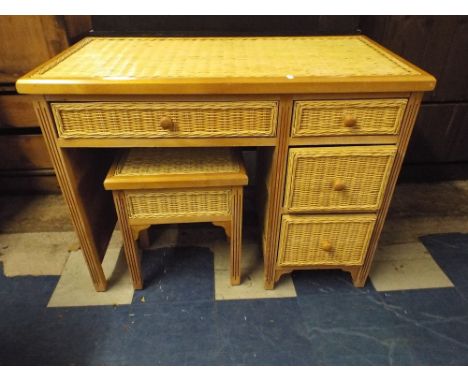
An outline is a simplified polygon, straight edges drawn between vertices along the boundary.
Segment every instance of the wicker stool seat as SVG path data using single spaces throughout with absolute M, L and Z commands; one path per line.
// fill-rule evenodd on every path
M 218 226 L 223 227 L 230 242 L 230 280 L 232 285 L 240 284 L 240 271 L 243 187 L 248 181 L 240 153 L 228 148 L 139 148 L 127 150 L 112 166 L 104 182 L 105 189 L 112 190 L 116 209 L 122 232 L 125 254 L 135 290 L 143 288 L 140 256 L 136 242 L 142 232 L 146 231 L 151 225 L 160 224 L 211 222 Z

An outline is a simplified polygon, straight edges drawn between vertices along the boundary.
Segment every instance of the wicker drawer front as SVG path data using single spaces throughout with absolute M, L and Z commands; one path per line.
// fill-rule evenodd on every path
M 379 208 L 396 152 L 396 146 L 350 146 L 348 147 L 333 147 L 291 148 L 289 151 L 288 168 L 285 199 L 285 206 L 289 212 L 330 211 L 374 211 Z
M 407 99 L 375 99 L 371 100 L 342 100 L 320 101 L 299 101 L 295 102 L 293 125 L 291 136 L 296 137 L 319 136 L 362 135 L 379 135 L 383 134 L 392 135 L 398 134 L 400 127 L 404 111 L 407 103 Z
M 372 214 L 352 215 L 345 215 L 324 215 L 320 216 L 284 215 L 282 219 L 279 253 L 277 262 L 279 266 L 335 265 L 362 265 L 375 222 L 376 216 Z
M 200 216 L 227 216 L 231 214 L 231 198 L 232 194 L 229 188 L 224 190 L 175 190 L 153 191 L 129 191 L 125 193 L 129 218 L 166 218 Z
M 243 102 L 100 102 L 78 103 L 52 103 L 51 105 L 58 131 L 59 136 L 63 138 L 141 138 L 226 137 L 270 137 L 275 136 L 277 123 L 277 111 L 278 105 L 276 101 L 247 101 Z

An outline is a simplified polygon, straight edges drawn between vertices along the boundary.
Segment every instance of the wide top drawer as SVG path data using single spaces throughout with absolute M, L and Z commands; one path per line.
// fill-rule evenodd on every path
M 271 137 L 276 135 L 278 101 L 241 101 L 225 102 L 217 101 L 209 102 L 201 101 L 199 102 L 88 102 L 66 103 L 52 103 L 51 107 L 57 127 L 58 135 L 62 138 L 199 138 L 224 137 Z
M 368 100 L 338 100 L 316 101 L 297 101 L 294 105 L 294 113 L 292 130 L 291 137 L 324 136 L 363 135 L 395 135 L 399 133 L 401 123 L 404 111 L 407 103 L 407 99 L 370 99 Z

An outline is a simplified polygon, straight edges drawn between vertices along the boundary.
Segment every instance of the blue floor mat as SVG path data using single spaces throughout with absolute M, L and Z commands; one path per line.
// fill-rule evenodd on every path
M 463 297 L 468 300 L 468 234 L 454 233 L 448 234 L 428 235 L 420 238 L 421 240 L 428 249 L 437 263 L 441 267 Z
M 159 249 L 143 251 L 142 258 L 142 267 L 144 286 L 143 290 L 135 292 L 133 301 L 138 302 L 145 296 L 145 303 L 182 302 L 209 301 L 214 301 L 214 273 L 213 254 L 208 248 L 194 247 L 167 247 Z
M 136 293 L 132 305 L 111 307 L 45 308 L 59 277 L 6 277 L 0 272 L 0 302 L 3 307 L 0 317 L 0 364 L 5 365 L 468 365 L 468 235 L 451 234 L 425 236 L 422 240 L 434 258 L 454 283 L 456 288 L 446 288 L 378 293 L 369 282 L 363 289 L 353 288 L 349 275 L 338 271 L 295 272 L 292 277 L 299 296 L 295 298 L 214 301 L 213 255 L 209 249 L 196 247 L 169 248 L 147 251 L 143 254 L 143 268 L 146 288 Z

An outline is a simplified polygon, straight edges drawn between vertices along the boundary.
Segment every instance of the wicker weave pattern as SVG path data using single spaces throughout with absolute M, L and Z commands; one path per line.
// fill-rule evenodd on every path
M 127 156 L 123 156 L 116 167 L 115 176 L 167 175 L 184 174 L 195 174 L 238 173 L 240 168 L 238 159 L 233 150 L 226 148 L 192 148 L 188 150 L 185 148 L 136 148 L 129 151 Z
M 377 99 L 373 100 L 346 100 L 324 101 L 299 101 L 295 103 L 294 116 L 292 130 L 292 136 L 296 137 L 330 135 L 355 135 L 378 134 L 398 134 L 405 108 L 407 103 L 407 99 Z M 352 127 L 348 127 L 344 125 L 344 119 L 349 116 L 356 118 L 356 125 Z
M 96 78 L 130 80 L 134 79 L 231 78 L 274 77 L 283 78 L 288 75 L 298 77 L 321 76 L 401 76 L 419 74 L 414 69 L 383 51 L 376 48 L 359 36 L 345 37 L 258 37 L 236 38 L 94 38 L 83 41 L 72 54 L 44 68 L 33 77 L 43 79 L 70 78 Z
M 231 214 L 231 200 L 232 194 L 231 189 L 219 190 L 197 190 L 146 191 L 129 191 L 125 193 L 126 197 L 129 218 L 161 218 L 190 217 L 211 216 L 216 215 L 223 216 L 227 216 Z
M 78 103 L 52 103 L 52 109 L 60 138 L 96 138 L 117 137 L 150 138 L 205 137 L 267 137 L 276 135 L 277 115 L 278 106 L 276 101 L 242 101 L 237 102 L 100 102 Z M 167 130 L 159 126 L 163 117 L 170 117 L 174 125 L 172 129 Z
M 291 212 L 324 211 L 374 211 L 379 208 L 396 151 L 396 146 L 375 146 L 363 147 L 347 147 L 293 148 L 289 150 L 288 168 L 285 201 L 285 207 Z M 332 189 L 335 181 L 343 182 L 345 186 L 344 190 L 338 191 Z
M 282 219 L 280 243 L 278 261 L 278 266 L 334 265 L 362 265 L 375 221 L 375 215 L 338 215 L 316 216 L 297 216 L 285 215 Z M 332 251 L 325 251 L 321 246 L 324 239 L 332 245 Z

